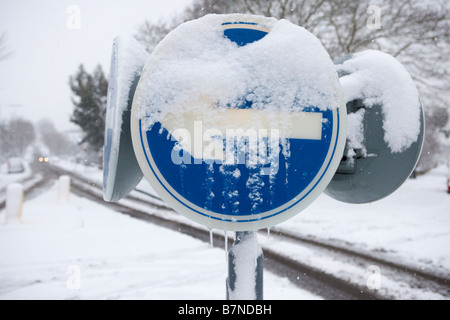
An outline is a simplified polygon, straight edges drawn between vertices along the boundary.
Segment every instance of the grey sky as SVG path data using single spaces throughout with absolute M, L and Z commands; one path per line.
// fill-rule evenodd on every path
M 69 129 L 74 127 L 68 120 L 72 111 L 71 94 L 68 84 L 68 77 L 75 73 L 80 63 L 83 63 L 88 71 L 92 71 L 99 62 L 108 74 L 113 37 L 119 34 L 134 34 L 141 23 L 146 19 L 158 21 L 170 18 L 183 10 L 193 0 L 57 0 L 0 0 L 0 33 L 7 32 L 7 44 L 13 55 L 8 59 L 0 62 L 0 119 L 17 116 L 36 121 L 42 118 L 51 118 L 59 129 Z M 8 104 L 21 105 L 13 107 Z

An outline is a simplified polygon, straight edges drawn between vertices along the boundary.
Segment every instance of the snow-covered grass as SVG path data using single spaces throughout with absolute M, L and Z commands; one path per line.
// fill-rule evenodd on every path
M 99 186 L 103 186 L 103 172 L 99 167 L 90 165 L 90 166 L 58 158 L 53 159 L 51 164 L 64 169 L 78 174 L 85 177 L 94 183 Z
M 88 200 L 71 195 L 69 204 L 59 203 L 56 185 L 47 193 L 24 204 L 23 224 L 13 223 L 0 227 L 0 299 L 29 299 L 33 298 L 54 299 L 223 299 L 225 295 L 226 264 L 224 251 L 185 236 L 118 214 Z M 341 203 L 323 195 L 302 213 L 277 227 L 302 235 L 340 244 L 348 243 L 357 250 L 370 251 L 374 254 L 448 275 L 450 268 L 450 258 L 448 246 L 450 239 L 450 196 L 446 192 L 447 167 L 440 167 L 423 176 L 409 180 L 391 196 L 375 203 L 363 205 L 352 205 Z M 293 286 L 288 280 L 264 272 L 265 299 L 313 299 L 318 298 Z M 59 163 L 59 164 L 101 184 L 101 171 L 95 168 Z M 321 257 L 311 253 L 299 252 L 297 247 L 294 256 L 303 261 Z M 331 269 L 333 273 L 351 272 L 348 266 L 340 266 L 335 263 Z M 143 189 L 153 193 L 144 179 L 139 185 Z M 271 246 L 271 239 L 260 239 L 265 246 Z M 287 243 L 282 251 L 289 252 Z M 80 282 L 76 282 L 78 271 L 80 276 Z
M 433 270 L 448 276 L 450 272 L 450 195 L 446 191 L 446 184 L 447 168 L 443 166 L 433 170 L 427 174 L 407 181 L 395 192 L 384 199 L 373 203 L 356 205 L 339 202 L 323 194 L 312 205 L 292 219 L 285 222 L 278 227 L 292 232 L 341 243 L 351 243 L 354 247 L 364 250 L 368 250 L 402 262 L 409 263 L 429 270 Z
M 424 175 L 419 176 L 415 179 L 408 179 L 399 189 L 389 196 L 379 201 L 368 204 L 348 204 L 337 201 L 323 194 L 310 206 L 296 216 L 276 227 L 295 233 L 341 244 L 350 244 L 356 249 L 372 252 L 392 260 L 402 262 L 447 275 L 450 274 L 450 249 L 448 245 L 450 241 L 450 196 L 447 192 L 446 182 L 449 169 L 445 166 L 441 166 Z M 58 164 L 67 169 L 71 169 L 84 176 L 92 178 L 101 186 L 101 173 L 98 169 L 72 165 L 62 162 Z M 142 190 L 155 194 L 144 178 L 138 186 Z
M 22 223 L 12 223 L 0 228 L 0 299 L 224 299 L 227 264 L 224 251 L 187 236 L 140 221 L 107 209 L 103 206 L 71 194 L 69 204 L 58 203 L 56 184 L 48 192 L 24 204 Z M 265 277 L 265 299 L 317 299 L 318 297 L 298 289 L 287 280 L 266 272 Z

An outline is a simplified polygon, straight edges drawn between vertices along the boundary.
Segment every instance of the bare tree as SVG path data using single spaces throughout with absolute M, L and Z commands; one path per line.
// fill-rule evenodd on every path
M 246 13 L 283 18 L 307 29 L 319 38 L 332 59 L 348 54 L 369 49 L 377 49 L 391 54 L 404 64 L 417 84 L 425 110 L 427 129 L 425 145 L 429 150 L 423 153 L 423 159 L 437 156 L 422 162 L 429 164 L 436 163 L 443 149 L 441 138 L 444 128 L 449 128 L 450 124 L 436 126 L 437 118 L 450 113 L 448 102 L 450 98 L 450 83 L 449 79 L 450 59 L 450 1 L 396 0 L 244 0 L 240 1 L 226 0 L 197 0 L 181 15 L 166 23 L 144 23 L 138 32 L 137 37 L 147 48 L 150 53 L 159 41 L 171 30 L 182 22 L 200 17 L 209 13 Z M 372 13 L 370 8 L 375 8 L 379 16 L 379 25 L 374 27 L 370 22 Z M 426 164 L 425 169 L 431 167 Z
M 442 155 L 446 153 L 445 146 L 448 142 L 448 116 L 450 112 L 448 105 L 450 98 L 450 80 L 449 76 L 450 64 L 448 57 L 450 53 L 450 2 L 446 1 L 427 2 L 414 0 L 385 0 L 379 3 L 380 23 L 379 28 L 368 28 L 368 1 L 360 1 L 336 0 L 330 3 L 330 10 L 326 20 L 327 24 L 318 35 L 333 58 L 346 54 L 372 48 L 389 53 L 398 59 L 409 71 L 419 89 L 423 106 L 425 110 L 426 127 L 424 149 L 420 162 L 420 170 L 425 171 L 437 164 L 443 159 Z
M 245 0 L 241 1 L 221 0 L 196 0 L 193 5 L 185 10 L 184 14 L 175 18 L 171 22 L 157 23 L 151 23 L 147 20 L 140 28 L 136 37 L 150 49 L 154 47 L 168 32 L 181 23 L 188 20 L 195 19 L 210 13 L 223 13 L 232 12 L 247 13 L 270 16 L 280 19 L 284 18 L 307 29 L 320 39 L 332 58 L 336 58 L 343 55 L 371 48 L 387 51 L 395 57 L 414 57 L 419 54 L 427 56 L 433 51 L 440 55 L 442 61 L 448 61 L 447 55 L 441 53 L 448 53 L 450 40 L 450 3 L 446 1 L 439 1 L 430 5 L 424 5 L 422 0 L 389 0 L 379 1 L 378 7 L 380 11 L 381 21 L 380 27 L 375 29 L 368 25 L 369 14 L 368 9 L 374 1 L 364 0 Z M 421 72 L 425 70 L 435 72 L 434 63 L 420 63 L 415 59 L 405 59 L 405 63 L 416 61 L 415 65 Z
M 330 1 L 322 0 L 277 0 L 273 1 L 265 0 L 259 0 L 255 1 L 251 0 L 244 0 L 245 8 L 244 12 L 254 14 L 274 17 L 278 19 L 286 19 L 296 24 L 305 28 L 314 34 L 327 15 L 328 10 L 329 12 L 328 3 Z
M 437 81 L 432 85 L 428 85 L 431 78 L 442 80 L 448 79 L 449 66 L 448 57 L 450 50 L 450 2 L 437 2 L 432 5 L 424 5 L 423 1 L 411 0 L 383 0 L 379 5 L 381 21 L 379 28 L 373 29 L 368 27 L 368 1 L 337 0 L 330 3 L 330 10 L 326 20 L 327 25 L 318 35 L 326 47 L 332 58 L 370 48 L 381 50 L 391 54 L 404 64 L 419 85 L 424 84 L 428 90 L 433 90 L 433 96 L 440 92 L 449 92 L 449 81 Z
M 25 156 L 26 151 L 28 147 L 32 145 L 35 140 L 35 132 L 34 125 L 30 121 L 19 118 L 15 118 L 10 120 L 7 122 L 0 123 L 0 159 L 4 160 L 10 157 L 21 157 Z
M 169 33 L 178 23 L 174 22 L 168 23 L 166 22 L 154 23 L 147 20 L 140 26 L 137 33 L 135 37 L 142 44 L 143 44 L 148 52 L 152 52 L 157 44 L 163 39 L 165 35 Z
M 155 47 L 169 32 L 182 23 L 186 21 L 196 19 L 208 14 L 215 13 L 219 14 L 237 12 L 246 12 L 246 5 L 240 1 L 226 0 L 197 0 L 181 14 L 168 21 L 162 21 L 156 22 L 146 21 L 138 28 L 138 32 L 135 36 L 137 40 L 144 45 L 147 51 L 151 53 Z
M 57 155 L 64 156 L 72 155 L 77 151 L 77 146 L 74 142 L 70 140 L 68 136 L 62 132 L 58 131 L 55 127 L 52 121 L 48 119 L 43 119 L 38 122 L 36 126 L 40 138 L 42 142 L 48 149 L 53 155 Z

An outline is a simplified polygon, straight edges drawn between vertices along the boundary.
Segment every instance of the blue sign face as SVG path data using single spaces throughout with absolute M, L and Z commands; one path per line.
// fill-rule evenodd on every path
M 313 201 L 324 189 L 334 174 L 342 155 L 345 126 L 339 106 L 331 106 L 326 110 L 313 106 L 299 106 L 298 111 L 290 117 L 292 122 L 288 126 L 296 128 L 287 134 L 283 134 L 283 128 L 267 127 L 259 130 L 229 129 L 208 131 L 199 121 L 195 122 L 193 130 L 179 132 L 166 123 L 157 122 L 150 129 L 145 126 L 145 118 L 132 120 L 133 141 L 138 160 L 145 175 L 157 192 L 178 211 L 192 219 L 209 227 L 227 230 L 255 230 L 271 226 L 285 220 L 299 212 Z M 269 32 L 256 23 L 246 22 L 223 23 L 225 37 L 242 47 L 265 37 Z M 246 117 L 264 117 L 264 111 L 252 109 L 252 102 L 244 99 L 239 106 L 229 107 L 230 118 L 240 124 L 245 123 Z

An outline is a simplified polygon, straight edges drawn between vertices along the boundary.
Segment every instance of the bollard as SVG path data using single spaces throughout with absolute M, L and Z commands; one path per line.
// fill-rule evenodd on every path
M 22 185 L 17 183 L 12 184 L 8 185 L 6 194 L 5 223 L 16 222 L 22 222 L 22 218 L 23 202 L 24 198 L 23 193 L 23 189 Z
M 59 177 L 58 184 L 58 202 L 61 203 L 67 203 L 69 202 L 70 194 L 70 177 L 65 175 Z

